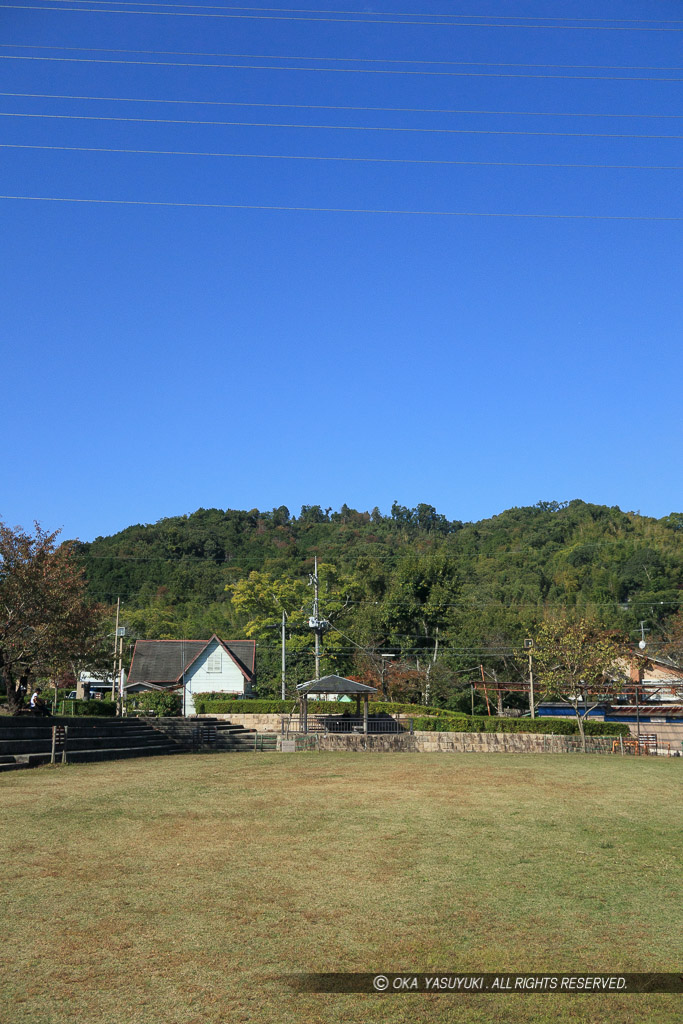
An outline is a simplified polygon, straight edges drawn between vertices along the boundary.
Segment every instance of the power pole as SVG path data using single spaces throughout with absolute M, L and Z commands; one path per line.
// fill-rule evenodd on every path
M 383 653 L 380 655 L 381 659 L 381 692 L 384 699 L 388 701 L 388 696 L 385 687 L 385 673 L 388 668 L 387 660 L 395 658 L 395 654 L 391 653 L 387 654 Z
M 115 678 L 115 682 L 117 689 L 117 714 L 122 716 L 124 709 L 124 699 L 122 678 L 123 668 L 123 639 L 126 633 L 125 627 L 117 626 L 116 633 L 116 641 L 118 644 L 118 665 Z
M 117 657 L 118 635 L 119 622 L 120 604 L 120 597 L 117 598 L 116 619 L 116 624 L 114 638 L 115 638 L 114 647 L 113 673 L 112 676 L 112 689 L 111 698 L 113 702 L 116 698 L 116 679 Z
M 319 584 L 317 554 L 314 561 L 314 573 L 309 575 L 309 585 L 313 585 L 314 589 L 313 614 L 309 619 L 309 627 L 313 629 L 315 634 L 315 679 L 320 680 L 320 645 L 321 637 L 325 627 L 329 624 L 321 619 L 319 613 Z
M 286 648 L 285 644 L 286 640 L 286 613 L 284 609 L 282 611 L 282 625 L 281 642 L 282 650 L 281 654 L 282 658 L 281 671 L 281 696 L 283 701 L 286 700 Z
M 532 655 L 533 645 L 533 639 L 529 638 L 524 640 L 524 647 L 528 652 L 529 678 L 529 694 L 530 716 L 533 720 L 535 717 L 535 705 L 534 690 L 533 667 Z
M 319 618 L 319 582 L 317 560 L 317 554 L 314 561 L 314 575 L 313 579 L 314 593 L 313 616 L 315 620 L 315 680 L 320 679 L 320 636 L 321 632 Z

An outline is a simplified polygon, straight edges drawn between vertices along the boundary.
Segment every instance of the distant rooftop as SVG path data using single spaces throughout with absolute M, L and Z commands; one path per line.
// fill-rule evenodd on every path
M 297 685 L 297 690 L 301 696 L 310 693 L 371 695 L 379 692 L 376 688 L 336 675 L 329 675 L 317 680 L 313 680 Z

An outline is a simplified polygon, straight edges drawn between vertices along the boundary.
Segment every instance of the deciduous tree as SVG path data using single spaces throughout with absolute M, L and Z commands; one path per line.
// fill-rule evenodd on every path
M 620 663 L 627 651 L 626 642 L 620 635 L 607 631 L 584 619 L 571 621 L 563 617 L 543 622 L 535 634 L 533 652 L 537 684 L 546 696 L 563 701 L 573 708 L 576 717 L 583 750 L 586 750 L 584 716 L 603 699 L 613 695 L 621 689 L 623 681 Z
M 27 687 L 31 676 L 37 674 L 55 674 L 81 658 L 96 634 L 101 615 L 100 608 L 87 605 L 84 599 L 85 579 L 70 545 L 56 546 L 57 531 L 49 533 L 36 524 L 32 534 L 18 527 L 13 529 L 0 522 L 0 669 L 7 694 L 9 712 L 16 714 L 22 704 L 22 690 Z

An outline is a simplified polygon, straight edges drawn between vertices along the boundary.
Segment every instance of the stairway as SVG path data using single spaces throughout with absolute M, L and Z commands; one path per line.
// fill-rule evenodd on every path
M 153 720 L 156 726 L 189 750 L 196 752 L 247 752 L 276 750 L 277 736 L 273 733 L 258 733 L 254 730 L 226 721 L 208 717 L 199 719 L 167 718 Z
M 52 743 L 52 725 L 67 726 L 67 763 L 79 763 L 181 753 L 185 751 L 183 745 L 145 721 L 134 719 L 59 717 L 39 719 L 28 716 L 6 717 L 0 718 L 0 773 L 50 763 Z M 61 748 L 57 754 L 57 760 L 61 762 Z

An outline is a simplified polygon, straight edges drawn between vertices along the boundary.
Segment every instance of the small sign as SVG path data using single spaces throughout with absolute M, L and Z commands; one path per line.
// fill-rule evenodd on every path
M 126 635 L 126 627 L 121 626 L 116 628 L 116 635 L 118 638 L 125 637 Z
M 281 742 L 281 752 L 285 753 L 291 753 L 296 752 L 296 741 L 294 740 L 283 739 Z

